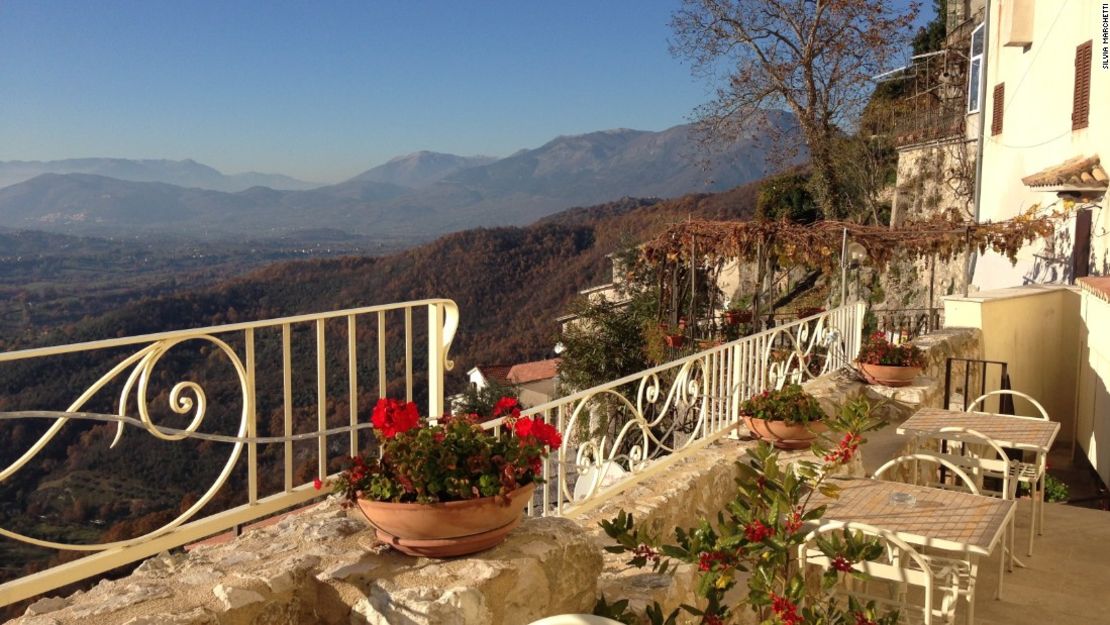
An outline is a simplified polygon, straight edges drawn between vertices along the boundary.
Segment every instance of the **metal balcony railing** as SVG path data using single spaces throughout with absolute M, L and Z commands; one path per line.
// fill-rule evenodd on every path
M 943 327 L 944 308 L 874 309 L 870 310 L 876 321 L 876 330 L 885 334 L 889 340 L 904 341 L 933 332 Z
M 0 607 L 220 533 L 321 496 L 310 479 L 298 478 L 296 466 L 307 454 L 312 478 L 328 478 L 329 460 L 376 449 L 374 442 L 358 433 L 369 427 L 365 395 L 386 397 L 392 389 L 403 389 L 407 400 L 426 394 L 429 415 L 443 414 L 444 373 L 452 367 L 447 355 L 460 318 L 455 303 L 442 298 L 5 353 L 0 354 L 0 367 L 25 366 L 54 358 L 79 357 L 84 368 L 102 366 L 94 381 L 61 410 L 0 412 L 0 425 L 17 420 L 49 423 L 41 437 L 0 470 L 0 484 L 13 478 L 41 453 L 68 423 L 97 422 L 116 426 L 113 448 L 129 425 L 158 440 L 182 444 L 229 445 L 230 452 L 217 477 L 190 507 L 160 527 L 131 539 L 95 544 L 59 543 L 0 528 L 3 538 L 51 549 L 90 552 L 88 556 L 0 585 Z M 706 444 L 736 429 L 741 401 L 763 390 L 804 381 L 846 366 L 860 349 L 865 305 L 852 304 L 788 323 L 527 410 L 524 415 L 537 415 L 563 432 L 564 446 L 541 467 L 545 482 L 527 509 L 530 515 L 562 515 L 611 496 L 618 482 L 647 468 L 671 453 Z M 240 505 L 201 516 L 200 511 L 231 486 L 231 473 L 246 472 Z M 278 449 L 266 471 L 282 473 L 275 493 L 266 491 L 261 456 L 261 448 Z M 314 428 L 295 432 L 295 412 L 304 419 L 305 398 L 315 402 Z M 426 350 L 426 385 L 417 387 L 415 348 L 422 341 Z M 202 358 L 207 376 L 190 376 L 190 356 Z M 224 362 L 229 380 L 212 379 L 214 362 Z M 200 430 L 208 419 L 230 431 L 218 434 Z M 281 420 L 260 418 L 259 405 L 271 406 Z M 500 418 L 482 425 L 499 433 L 507 424 Z M 175 425 L 154 422 L 168 412 Z M 414 323 L 414 312 L 421 312 L 427 323 Z M 280 383 L 260 385 L 259 376 Z M 153 412 L 152 394 L 162 410 Z M 276 455 L 281 469 L 271 465 Z
M 131 539 L 95 544 L 73 544 L 41 539 L 0 527 L 0 536 L 43 548 L 94 553 L 92 555 L 0 585 L 0 607 L 224 531 L 319 497 L 312 480 L 296 480 L 294 444 L 303 441 L 314 442 L 311 451 L 300 446 L 301 457 L 313 454 L 314 478 L 327 478 L 329 459 L 360 453 L 359 431 L 371 426 L 361 415 L 359 390 L 377 385 L 376 396 L 388 395 L 391 360 L 402 354 L 401 376 L 406 397 L 411 400 L 416 389 L 426 396 L 430 415 L 443 415 L 443 373 L 452 366 L 446 356 L 458 325 L 458 308 L 452 300 L 433 299 L 418 301 L 11 352 L 0 354 L 0 367 L 31 367 L 21 378 L 32 381 L 41 375 L 34 367 L 57 374 L 59 357 L 68 366 L 103 370 L 86 389 L 75 389 L 76 398 L 63 408 L 43 406 L 37 411 L 0 412 L 0 422 L 16 420 L 50 423 L 40 438 L 0 471 L 0 484 L 12 479 L 45 449 L 67 423 L 96 422 L 116 424 L 114 448 L 129 425 L 165 442 L 189 440 L 230 445 L 227 459 L 216 478 L 193 504 L 163 526 Z M 241 455 L 246 450 L 244 504 L 202 517 L 197 516 L 228 484 L 233 471 L 242 470 Z M 268 494 L 260 488 L 260 446 L 280 446 L 282 486 Z M 176 381 L 190 359 L 199 359 L 211 371 L 220 360 L 228 379 Z M 294 402 L 301 406 L 315 393 L 315 429 L 294 433 Z M 261 437 L 258 406 L 262 400 L 282 413 L 280 430 Z M 418 329 L 426 344 L 426 388 L 415 389 L 414 351 Z M 280 397 L 260 397 L 256 382 L 260 374 L 273 380 L 280 373 Z M 346 400 L 347 416 L 329 409 L 329 401 Z M 178 428 L 157 424 L 154 415 L 177 420 Z M 206 420 L 219 423 L 209 428 L 225 432 L 200 432 Z M 414 324 L 414 311 L 426 316 L 426 324 Z M 372 361 L 360 363 L 360 354 L 373 353 Z M 330 390 L 345 381 L 345 394 Z M 155 407 L 151 395 L 169 404 Z M 365 379 L 367 373 L 376 369 L 376 380 Z M 328 445 L 345 437 L 347 445 Z M 391 334 L 387 321 L 398 324 Z

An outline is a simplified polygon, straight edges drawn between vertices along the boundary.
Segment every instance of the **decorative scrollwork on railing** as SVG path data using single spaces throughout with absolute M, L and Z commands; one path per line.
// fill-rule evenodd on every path
M 655 460 L 733 430 L 738 424 L 740 403 L 750 395 L 791 382 L 799 383 L 833 371 L 847 363 L 854 336 L 860 333 L 862 309 L 852 304 L 734 341 L 637 374 L 530 409 L 527 414 L 541 414 L 561 426 L 564 443 L 557 456 L 550 459 L 557 469 L 555 493 L 546 496 L 545 506 L 575 505 L 611 490 L 617 483 L 649 466 Z
M 202 387 L 194 381 L 180 381 L 173 386 L 168 396 L 170 410 L 179 415 L 192 415 L 188 425 L 182 429 L 163 428 L 154 423 L 149 410 L 148 393 L 153 371 L 165 354 L 183 342 L 198 340 L 213 344 L 228 360 L 238 376 L 242 406 L 236 439 L 241 439 L 247 432 L 251 398 L 248 390 L 246 369 L 236 352 L 225 342 L 211 335 L 196 336 L 161 340 L 148 345 L 123 360 L 102 376 L 80 395 L 65 411 L 66 416 L 57 416 L 49 429 L 23 454 L 0 473 L 1 482 L 17 472 L 52 440 L 70 418 L 67 414 L 78 413 L 100 391 L 127 370 L 131 370 L 121 392 L 118 404 L 117 432 L 110 446 L 114 447 L 121 438 L 125 425 L 135 423 L 128 418 L 129 399 L 133 394 L 140 425 L 151 435 L 162 440 L 175 441 L 194 436 L 207 414 L 207 397 Z M 62 550 L 99 551 L 139 543 L 172 530 L 189 520 L 213 499 L 226 482 L 240 456 L 244 442 L 237 440 L 219 475 L 204 494 L 191 506 L 165 525 L 135 538 L 107 543 L 89 544 L 63 543 L 39 539 L 1 528 L 0 535 L 37 546 Z
M 771 387 L 778 389 L 787 384 L 798 384 L 827 373 L 845 362 L 846 347 L 843 331 L 828 324 L 828 315 L 772 330 L 763 353 L 763 363 L 767 370 Z
M 707 398 L 705 380 L 706 358 L 692 358 L 671 369 L 653 370 L 635 382 L 635 404 L 620 389 L 608 388 L 589 393 L 576 399 L 563 433 L 566 443 L 559 451 L 559 461 L 562 466 L 573 469 L 574 485 L 569 484 L 570 471 L 560 472 L 559 492 L 570 501 L 588 499 L 615 479 L 641 470 L 653 459 L 678 451 L 705 433 L 707 412 L 701 408 Z M 579 441 L 579 434 L 584 432 L 595 434 Z M 601 424 L 605 432 L 595 432 Z M 663 378 L 672 378 L 668 385 Z M 568 461 L 573 453 L 573 463 Z

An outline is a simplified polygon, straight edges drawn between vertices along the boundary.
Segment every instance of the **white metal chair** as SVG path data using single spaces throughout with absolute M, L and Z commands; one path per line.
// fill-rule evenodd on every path
M 826 570 L 832 566 L 830 558 L 817 547 L 816 542 L 821 535 L 846 530 L 877 538 L 884 543 L 884 557 L 879 560 L 854 563 L 851 568 L 865 575 L 867 579 L 887 581 L 903 589 L 892 598 L 870 594 L 865 586 L 862 593 L 842 586 L 843 591 L 863 601 L 871 601 L 900 611 L 901 623 L 913 622 L 929 625 L 952 624 L 955 619 L 955 608 L 959 591 L 959 580 L 956 572 L 947 568 L 939 568 L 893 532 L 865 524 L 829 521 L 808 534 L 800 550 L 800 564 L 804 569 L 811 565 Z M 905 592 L 905 587 L 913 587 L 915 592 Z M 920 604 L 911 603 L 920 596 Z
M 991 391 L 980 396 L 968 405 L 966 412 L 975 412 L 976 407 L 990 397 L 997 396 L 1010 395 L 1023 398 L 1033 404 L 1040 414 L 1041 418 L 1048 420 L 1049 416 L 1042 404 L 1028 394 L 1010 389 L 1002 389 L 1000 390 Z
M 976 495 L 981 494 L 975 479 L 956 463 L 951 461 L 941 454 L 922 452 L 897 457 L 885 463 L 874 472 L 873 479 L 882 479 L 894 468 L 910 465 L 910 483 L 917 485 L 922 474 L 918 467 L 922 462 L 936 466 L 935 475 L 942 466 L 959 482 L 962 489 Z M 966 599 L 967 604 L 968 624 L 972 623 L 974 618 L 974 605 L 978 565 L 967 560 L 928 553 L 919 553 L 935 568 L 945 572 L 952 571 L 958 576 L 957 594 Z M 925 480 L 924 486 L 952 488 L 957 486 Z M 906 564 L 913 566 L 912 560 Z
M 1014 478 L 1018 484 L 1025 484 L 1029 486 L 1032 502 L 1028 555 L 1033 556 L 1033 532 L 1043 535 L 1045 494 L 1044 487 L 1046 468 L 1041 458 L 1037 458 L 1034 462 L 1018 461 L 1013 469 L 1014 473 Z M 989 392 L 975 399 L 967 408 L 967 412 L 974 412 L 976 407 L 992 396 L 1011 395 L 1025 399 L 1035 407 L 1041 419 L 1050 420 L 1048 413 L 1041 403 L 1026 393 L 1008 389 L 1002 389 Z
M 903 465 L 912 464 L 911 475 L 911 484 L 917 484 L 920 476 L 917 465 L 921 462 L 935 464 L 946 469 L 963 482 L 965 488 L 974 494 L 981 494 L 975 480 L 969 475 L 957 464 L 950 461 L 943 455 L 934 453 L 918 452 L 897 457 L 886 462 L 873 473 L 873 479 L 882 479 L 888 471 Z M 925 486 L 935 486 L 935 483 L 925 482 Z
M 956 441 L 961 444 L 960 453 L 943 454 L 944 458 L 964 469 L 976 483 L 977 490 L 972 493 L 1008 500 L 1016 499 L 1018 482 L 1017 478 L 1020 462 L 1011 459 L 1007 456 L 1006 451 L 997 441 L 974 429 L 954 426 L 939 429 L 946 440 Z M 1012 516 L 1003 541 L 1003 553 L 1000 559 L 999 568 L 1000 580 L 1006 561 L 1011 572 L 1016 562 L 1014 545 L 1016 532 Z M 985 477 L 998 481 L 1001 486 L 997 489 L 987 488 Z
M 619 622 L 605 617 L 587 614 L 566 614 L 548 617 L 530 623 L 529 625 L 623 625 Z

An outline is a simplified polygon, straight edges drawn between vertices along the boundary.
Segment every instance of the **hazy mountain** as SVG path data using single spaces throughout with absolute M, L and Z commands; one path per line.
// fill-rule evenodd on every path
M 477 225 L 524 224 L 570 206 L 596 204 L 624 196 L 647 197 L 673 197 L 692 192 L 716 192 L 764 177 L 769 172 L 765 135 L 754 131 L 705 162 L 707 155 L 700 150 L 691 125 L 681 125 L 659 132 L 621 129 L 558 137 L 536 149 L 527 149 L 486 165 L 466 168 L 425 189 L 398 198 L 387 205 L 387 212 L 423 218 L 437 234 Z M 781 114 L 770 121 L 789 134 L 795 127 L 792 116 Z
M 82 173 L 140 182 L 161 182 L 180 186 L 232 192 L 244 190 L 254 186 L 267 186 L 275 189 L 300 190 L 312 188 L 321 185 L 296 179 L 285 175 L 250 172 L 230 175 L 224 174 L 213 168 L 190 159 L 181 161 L 146 159 L 142 160 L 110 158 L 82 158 L 50 161 L 0 161 L 0 187 L 13 185 L 47 173 L 59 174 Z
M 538 148 L 519 152 L 509 157 L 484 166 L 470 168 L 447 177 L 444 182 L 503 194 L 516 193 L 565 198 L 582 203 L 594 203 L 626 195 L 671 197 L 690 192 L 708 192 L 726 189 L 763 176 L 765 167 L 765 150 L 751 138 L 735 143 L 725 152 L 714 156 L 708 170 L 704 169 L 690 125 L 681 125 L 659 132 L 620 129 L 558 137 Z
M 396 157 L 383 164 L 368 170 L 352 178 L 347 182 L 364 181 L 393 184 L 413 188 L 423 188 L 466 168 L 489 164 L 497 160 L 493 157 L 481 156 L 461 156 L 450 154 L 426 151 L 421 151 L 410 154 Z
M 279 190 L 261 186 L 231 193 L 152 182 L 137 182 L 86 174 L 46 174 L 0 190 L 0 226 L 90 234 L 156 232 L 208 238 L 222 236 L 275 236 L 292 230 L 334 228 L 361 235 L 423 237 L 479 226 L 522 225 L 569 207 L 597 204 L 623 197 L 673 197 L 692 192 L 715 192 L 761 178 L 768 170 L 764 136 L 754 132 L 713 157 L 707 168 L 690 126 L 683 125 L 659 132 L 619 129 L 556 138 L 538 148 L 522 150 L 504 159 L 464 167 L 465 157 L 420 153 L 394 160 L 341 183 L 308 190 Z M 793 119 L 784 114 L 773 121 L 789 131 Z M 414 189 L 399 182 L 427 185 Z M 442 174 L 437 183 L 423 183 Z

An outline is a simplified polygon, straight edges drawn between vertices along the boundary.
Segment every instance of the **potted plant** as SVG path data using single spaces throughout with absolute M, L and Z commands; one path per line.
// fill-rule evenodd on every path
M 863 376 L 869 383 L 891 387 L 901 387 L 910 385 L 921 372 L 925 364 L 924 351 L 909 343 L 895 344 L 889 341 L 882 332 L 876 332 L 868 337 L 861 348 L 857 362 Z
M 683 333 L 686 326 L 684 318 L 676 327 L 666 323 L 660 324 L 660 328 L 662 331 L 664 341 L 667 346 L 674 349 L 682 348 L 686 342 L 686 338 Z
M 722 313 L 722 317 L 725 323 L 730 326 L 735 326 L 744 323 L 750 323 L 752 319 L 752 313 L 750 309 L 750 297 L 745 297 L 733 299 L 729 304 L 727 309 Z
M 541 482 L 542 460 L 562 443 L 558 430 L 537 418 L 520 417 L 520 406 L 514 398 L 503 398 L 495 405 L 492 417 L 506 417 L 508 426 L 500 438 L 481 427 L 479 415 L 446 416 L 435 426 L 420 419 L 415 404 L 391 399 L 380 399 L 371 415 L 380 450 L 378 459 L 352 458 L 351 465 L 334 480 L 333 490 L 358 506 L 376 530 L 378 539 L 410 555 L 446 557 L 472 553 L 498 545 L 519 522 L 537 482 Z
M 803 449 L 809 447 L 817 436 L 828 428 L 823 422 L 825 414 L 817 400 L 803 390 L 799 384 L 789 384 L 778 390 L 765 391 L 750 398 L 741 404 L 740 411 L 745 424 L 753 435 L 782 449 Z

